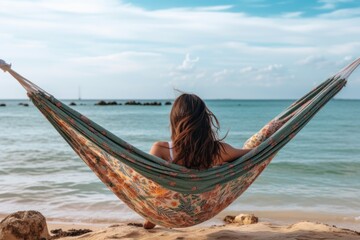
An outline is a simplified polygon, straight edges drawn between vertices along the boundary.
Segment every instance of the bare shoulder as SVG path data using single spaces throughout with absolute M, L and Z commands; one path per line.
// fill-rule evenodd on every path
M 160 141 L 155 142 L 153 143 L 153 147 L 158 148 L 168 148 L 168 142 Z
M 232 161 L 244 155 L 252 149 L 248 149 L 236 148 L 227 143 L 223 142 L 221 142 L 222 148 L 221 154 L 221 158 L 223 162 L 227 162 Z
M 237 150 L 237 149 L 230 145 L 230 144 L 223 142 L 221 142 L 222 149 L 222 153 L 225 154 L 232 154 L 233 152 Z
M 167 153 L 169 150 L 168 143 L 166 142 L 158 141 L 153 144 L 151 150 L 150 149 L 150 154 L 151 154 L 164 159 L 167 159 Z

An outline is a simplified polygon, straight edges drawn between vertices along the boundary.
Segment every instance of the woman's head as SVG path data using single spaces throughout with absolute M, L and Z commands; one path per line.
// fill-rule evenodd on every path
M 170 115 L 171 136 L 174 146 L 174 148 L 177 154 L 174 160 L 175 163 L 181 163 L 188 168 L 200 169 L 207 168 L 211 166 L 214 158 L 220 156 L 222 146 L 218 138 L 217 133 L 219 129 L 219 123 L 215 116 L 206 106 L 203 100 L 193 94 L 187 94 L 183 93 L 174 102 Z

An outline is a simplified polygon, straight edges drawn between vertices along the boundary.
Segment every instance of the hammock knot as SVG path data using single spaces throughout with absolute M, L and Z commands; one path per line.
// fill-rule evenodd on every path
M 7 64 L 4 60 L 0 59 L 0 68 L 5 72 L 7 72 L 10 68 L 11 70 L 11 64 Z

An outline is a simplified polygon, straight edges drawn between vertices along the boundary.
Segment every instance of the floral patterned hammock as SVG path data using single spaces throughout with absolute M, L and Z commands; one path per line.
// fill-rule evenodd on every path
M 360 58 L 335 75 L 325 81 L 286 109 L 254 135 L 244 144 L 244 148 L 255 148 L 247 154 L 232 162 L 201 171 L 189 169 L 168 162 L 139 150 L 69 107 L 11 69 L 10 65 L 0 59 L 0 68 L 10 73 L 27 90 L 28 95 L 36 106 L 52 124 L 79 156 L 110 189 L 116 195 L 131 208 L 145 218 L 156 224 L 168 227 L 186 227 L 198 224 L 211 218 L 229 205 L 247 189 L 270 162 L 277 152 L 301 130 L 319 110 L 323 106 L 344 86 L 348 77 L 360 63 Z

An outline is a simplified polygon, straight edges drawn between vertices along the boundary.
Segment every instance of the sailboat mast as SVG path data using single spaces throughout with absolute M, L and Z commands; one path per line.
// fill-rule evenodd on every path
M 79 86 L 78 89 L 78 100 L 81 100 L 81 86 Z

